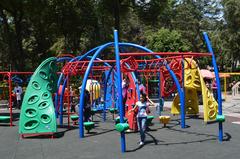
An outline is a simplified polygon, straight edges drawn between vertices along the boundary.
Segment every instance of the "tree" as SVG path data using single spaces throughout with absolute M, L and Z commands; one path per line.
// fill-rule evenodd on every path
M 8 1 L 1 1 L 0 6 L 1 13 L 0 15 L 3 19 L 4 26 L 6 33 L 5 35 L 8 46 L 9 58 L 10 66 L 18 70 L 20 70 L 20 68 L 24 68 L 24 60 L 26 56 L 22 48 L 22 44 L 23 36 L 22 30 L 23 10 L 23 1 L 18 1 L 10 0 Z M 14 46 L 12 46 L 11 40 L 15 41 L 14 42 Z M 13 36 L 11 39 L 11 31 Z
M 228 55 L 229 54 L 230 54 L 232 63 L 232 71 L 234 71 L 237 66 L 237 64 L 240 59 L 240 47 L 239 43 L 240 39 L 240 1 L 232 0 L 223 0 L 224 12 L 224 17 L 226 21 L 224 30 L 222 34 L 225 35 L 224 38 L 225 43 L 224 44 L 224 49 Z
M 157 32 L 148 32 L 146 36 L 147 46 L 148 47 L 153 50 L 164 52 L 175 52 L 180 51 L 178 52 L 184 51 L 188 51 L 189 49 L 190 44 L 187 43 L 186 40 L 183 39 L 180 33 L 175 30 L 170 31 L 169 29 L 160 28 Z
M 180 32 L 185 39 L 189 41 L 192 45 L 191 50 L 193 51 L 200 52 L 204 50 L 202 49 L 206 50 L 202 46 L 202 32 L 205 31 L 209 32 L 214 31 L 217 29 L 216 25 L 221 17 L 221 7 L 217 1 L 215 0 L 183 0 L 176 4 L 175 10 L 176 14 L 172 21 L 174 28 Z
M 157 28 L 159 17 L 165 10 L 166 6 L 168 6 L 170 1 L 168 0 L 136 0 L 135 3 L 136 10 L 140 19 L 143 20 L 141 21 L 147 24 L 147 25 L 151 25 L 153 29 Z

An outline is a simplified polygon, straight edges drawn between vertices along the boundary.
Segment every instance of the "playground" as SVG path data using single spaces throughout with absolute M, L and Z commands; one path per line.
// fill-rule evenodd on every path
M 8 92 L 4 94 L 5 99 L 8 93 L 8 106 L 1 111 L 2 135 L 9 135 L 9 138 L 3 138 L 3 143 L 13 143 L 6 147 L 14 152 L 0 150 L 4 153 L 9 152 L 8 158 L 25 158 L 35 156 L 41 158 L 53 157 L 60 158 L 72 158 L 76 157 L 87 158 L 130 158 L 158 158 L 160 153 L 163 158 L 175 158 L 180 156 L 186 158 L 192 158 L 196 155 L 205 158 L 212 158 L 216 156 L 220 158 L 226 156 L 235 158 L 237 153 L 239 123 L 238 98 L 238 82 L 232 88 L 233 94 L 227 97 L 226 90 L 223 101 L 222 96 L 220 76 L 211 43 L 206 32 L 202 33 L 209 52 L 154 52 L 138 44 L 118 42 L 118 32 L 114 29 L 114 41 L 96 47 L 77 57 L 67 55 L 47 58 L 38 66 L 34 72 L 0 72 Z M 13 109 L 13 97 L 17 98 L 17 91 L 12 92 L 12 84 L 20 81 L 14 81 L 13 74 L 32 76 L 27 83 L 21 105 L 18 109 Z M 210 78 L 199 69 L 198 62 L 202 57 L 210 58 L 213 71 Z M 113 48 L 114 59 L 100 59 L 99 57 L 108 47 Z M 141 138 L 141 142 L 138 146 L 139 137 L 138 132 L 146 134 L 146 140 Z M 139 119 L 145 119 L 146 125 L 139 125 Z M 130 46 L 138 51 L 126 51 Z M 232 150 L 232 154 L 226 153 L 230 146 Z M 144 117 L 140 118 L 139 114 L 143 110 Z M 226 88 L 226 76 L 224 76 L 224 88 Z M 134 109 L 139 101 L 141 106 Z M 149 98 L 150 94 L 155 94 L 154 98 Z M 143 102 L 143 94 L 147 100 Z M 148 57 L 143 59 L 138 57 Z M 142 83 L 146 84 L 146 87 Z
M 0 5 L 0 159 L 79 159 L 96 159 L 100 158 L 107 159 L 159 159 L 238 159 L 240 155 L 239 147 L 240 141 L 240 18 L 240 1 L 232 0 L 113 0 L 50 0 L 31 1 L 1 0 Z

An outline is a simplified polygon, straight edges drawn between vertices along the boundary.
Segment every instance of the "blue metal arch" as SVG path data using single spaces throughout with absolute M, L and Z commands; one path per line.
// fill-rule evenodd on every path
M 184 110 L 184 97 L 183 92 L 181 88 L 181 86 L 177 78 L 174 73 L 171 69 L 170 66 L 166 64 L 166 67 L 173 79 L 177 87 L 178 92 L 180 97 L 181 106 L 181 110 Z M 103 45 L 97 48 L 100 48 L 98 49 L 89 63 L 89 64 L 84 77 L 83 82 L 84 83 L 84 80 L 88 78 L 87 77 L 92 66 L 92 64 L 91 62 L 95 61 L 94 60 L 103 49 L 105 48 L 113 45 L 113 43 L 108 43 L 104 45 Z M 119 43 L 119 46 L 129 46 L 137 48 L 145 51 L 151 53 L 153 53 L 154 52 L 142 46 L 136 44 L 128 43 Z M 181 111 L 181 124 L 182 128 L 185 128 L 185 112 L 183 111 Z M 81 100 L 83 104 L 83 102 L 84 93 L 81 94 L 83 94 L 82 96 L 80 95 L 80 112 L 84 110 L 81 110 L 83 107 L 83 105 L 81 107 Z M 84 130 L 79 130 L 80 137 L 83 137 L 83 131 Z M 82 89 L 85 89 L 86 84 L 83 85 Z M 156 55 L 157 58 L 161 58 L 161 57 Z M 81 122 L 80 120 L 79 122 Z M 78 128 L 80 128 L 81 126 Z M 83 129 L 83 127 L 81 128 Z M 81 114 L 80 115 L 81 117 Z M 82 124 L 83 126 L 83 123 Z
M 114 44 L 115 48 L 115 54 L 117 55 L 119 50 L 118 47 L 121 46 L 129 46 L 137 48 L 143 50 L 147 52 L 152 53 L 152 51 L 142 46 L 130 43 L 118 43 L 117 33 L 115 30 L 114 35 L 114 37 L 115 43 L 112 42 L 102 45 L 91 50 L 85 54 L 81 56 L 76 57 L 69 61 L 73 62 L 71 61 L 81 60 L 95 51 L 96 51 L 93 56 L 88 65 L 86 72 L 84 76 L 82 87 L 82 92 L 80 96 L 79 116 L 79 132 L 80 138 L 84 137 L 83 122 L 83 111 L 84 95 L 84 91 L 86 86 L 86 82 L 90 71 L 94 61 L 101 51 L 105 49 L 106 47 L 111 46 Z M 166 63 L 166 67 L 173 79 L 177 87 L 177 91 L 178 90 L 181 102 L 181 109 L 184 110 L 184 103 L 183 96 L 183 92 L 177 78 L 174 73 L 168 65 Z M 184 111 L 182 111 L 181 114 L 182 125 L 184 125 L 184 126 L 181 127 L 185 127 L 185 116 Z M 121 134 L 124 144 L 122 144 L 122 151 L 125 151 L 125 140 L 124 133 Z M 58 88 L 60 84 L 63 77 L 63 73 L 61 73 L 61 74 L 58 81 Z M 117 69 L 118 67 L 118 73 L 120 70 L 120 64 L 119 61 L 121 60 L 116 58 L 116 63 L 119 63 Z M 120 111 L 120 119 L 122 123 L 123 121 L 123 111 Z M 122 85 L 118 84 L 119 85 L 118 88 L 119 88 L 118 93 L 120 92 L 121 95 L 121 86 Z M 120 98 L 119 103 L 121 103 L 123 97 L 119 96 Z M 121 83 L 121 78 L 119 78 L 118 83 Z M 156 56 L 154 57 L 161 58 L 160 56 Z M 54 99 L 57 99 L 57 95 L 56 98 Z M 120 75 L 119 75 L 120 77 L 122 76 Z M 65 80 L 64 83 L 66 83 Z M 66 80 L 67 76 L 65 79 Z
M 214 52 L 212 48 L 211 43 L 206 32 L 203 33 L 204 39 L 205 41 L 208 49 L 212 56 L 212 64 L 214 68 L 215 78 L 216 76 L 217 88 L 217 92 L 218 98 L 217 96 L 218 104 L 218 114 L 221 115 L 222 115 L 222 104 L 221 87 L 219 75 L 218 69 L 215 57 Z M 223 126 L 222 122 L 219 122 L 219 141 L 222 142 L 223 140 Z
M 180 99 L 181 107 L 181 128 L 185 128 L 185 113 L 184 109 L 185 110 L 184 89 L 181 89 L 181 86 L 174 72 L 173 72 L 168 64 L 165 65 L 170 74 L 174 81 L 176 85 Z M 151 50 L 139 45 L 130 43 L 119 43 L 120 46 L 131 46 L 142 50 L 150 53 L 153 53 L 153 51 L 151 51 Z M 154 56 L 157 58 L 161 58 L 160 56 L 156 55 Z
M 86 86 L 86 82 L 92 66 L 94 61 L 96 58 L 101 52 L 103 50 L 107 47 L 111 46 L 114 44 L 112 43 L 107 43 L 105 44 L 100 46 L 93 56 L 89 63 L 87 68 L 83 79 L 82 88 L 80 96 L 79 116 L 79 134 L 80 138 L 84 138 L 83 119 L 83 111 L 84 95 L 84 91 Z M 181 124 L 182 128 L 185 128 L 185 117 L 184 106 L 185 108 L 184 101 L 184 95 L 179 82 L 176 76 L 172 70 L 171 70 L 170 66 L 166 64 L 166 67 L 173 79 L 177 87 L 178 92 L 180 97 L 181 105 Z M 139 48 L 147 52 L 152 53 L 152 51 L 146 48 L 135 44 L 127 43 L 118 43 L 117 34 L 115 30 L 114 35 L 115 44 L 114 42 L 116 58 L 116 63 L 119 63 L 118 65 L 120 65 L 119 60 L 117 58 L 118 50 L 119 52 L 118 46 L 131 46 L 137 48 Z M 121 86 L 119 83 L 121 83 L 121 74 L 119 75 L 120 66 L 117 66 L 118 71 L 118 93 L 121 94 Z M 121 139 L 124 144 L 120 144 L 122 145 L 122 150 L 124 153 L 125 149 L 125 140 L 124 133 L 125 132 L 121 133 Z M 123 114 L 121 109 L 120 112 L 120 121 L 123 122 Z M 119 96 L 120 99 L 119 102 L 122 102 L 122 96 Z M 157 58 L 161 58 L 160 56 L 156 56 Z
M 84 78 L 83 78 L 81 91 L 79 105 L 79 132 L 80 138 L 83 138 L 84 137 L 83 120 L 83 115 L 84 99 L 84 94 L 87 80 L 92 66 L 94 61 L 102 50 L 108 46 L 112 44 L 113 43 L 108 43 L 106 44 L 105 44 L 99 47 L 92 57 L 92 58 L 89 62 L 88 66 L 84 75 Z
M 72 57 L 59 57 L 58 59 L 57 57 L 57 62 L 60 62 L 69 61 L 73 59 Z
M 66 76 L 63 83 L 62 88 L 64 88 L 64 92 L 62 89 L 60 96 L 60 115 L 61 113 L 60 120 L 60 125 L 64 124 L 63 123 L 63 116 L 62 118 L 63 112 L 63 98 L 67 82 L 68 78 L 68 76 Z M 85 58 L 81 56 L 78 56 L 78 57 L 71 60 L 70 62 L 76 61 L 80 61 L 81 58 L 81 60 Z M 104 104 L 103 118 L 105 122 L 106 116 L 106 108 Z M 57 102 L 58 98 L 58 93 L 56 93 L 55 100 L 55 106 L 57 106 L 58 102 L 57 104 L 58 100 Z M 60 85 L 61 84 L 61 80 L 58 80 L 58 89 Z M 89 56 L 85 56 L 86 59 L 90 59 L 93 57 Z M 62 79 L 64 75 L 62 72 L 59 79 Z M 109 66 L 111 66 L 108 63 L 104 62 L 104 65 Z M 59 110 L 55 109 L 57 117 L 58 117 L 58 111 Z M 95 58 L 98 59 L 96 60 L 103 61 L 103 60 L 99 58 Z
M 54 102 L 55 108 L 56 117 L 58 117 L 58 112 L 57 108 L 58 104 L 58 91 L 60 84 L 61 86 L 61 81 L 63 80 L 64 76 L 64 75 L 65 74 L 61 73 L 58 80 L 57 87 L 57 92 L 55 96 Z M 83 59 L 92 53 L 96 51 L 99 47 L 96 47 L 92 49 L 83 55 L 79 56 L 76 57 L 71 59 L 69 62 L 73 62 L 79 60 L 79 61 Z M 59 62 L 62 62 L 62 60 L 59 60 Z M 63 94 L 59 95 L 62 96 L 63 96 Z M 60 102 L 60 106 L 61 108 L 61 104 Z M 65 79 L 66 81 L 66 78 Z

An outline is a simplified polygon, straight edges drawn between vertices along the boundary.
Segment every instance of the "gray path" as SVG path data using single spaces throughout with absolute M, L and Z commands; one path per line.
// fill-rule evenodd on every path
M 236 98 L 237 97 L 233 98 L 233 97 L 229 95 L 228 97 L 227 95 L 227 100 L 225 101 L 223 101 L 222 105 L 222 109 L 223 113 L 227 118 L 225 119 L 228 119 L 233 122 L 235 121 L 236 122 L 240 122 L 240 97 Z M 171 109 L 172 101 L 167 101 L 164 103 L 164 107 L 167 108 Z M 200 104 L 199 109 L 200 113 L 203 113 L 203 106 L 201 105 Z

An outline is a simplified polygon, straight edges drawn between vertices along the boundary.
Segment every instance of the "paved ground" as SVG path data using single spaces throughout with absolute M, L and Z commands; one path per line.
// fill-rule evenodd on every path
M 147 132 L 147 141 L 145 147 L 138 147 L 139 135 L 138 133 L 130 133 L 126 134 L 127 149 L 127 153 L 121 153 L 120 146 L 120 140 L 119 133 L 114 130 L 114 124 L 109 114 L 107 122 L 100 122 L 99 115 L 94 118 L 97 124 L 95 129 L 83 139 L 78 139 L 78 127 L 71 127 L 71 129 L 63 128 L 59 128 L 55 139 L 43 138 L 36 138 L 20 139 L 18 135 L 18 126 L 11 127 L 3 125 L 5 124 L 0 122 L 0 159 L 72 159 L 96 159 L 100 158 L 109 159 L 117 158 L 146 159 L 174 159 L 178 158 L 191 159 L 195 158 L 211 159 L 215 158 L 220 159 L 237 159 L 240 155 L 240 125 L 231 123 L 234 121 L 240 121 L 239 111 L 240 105 L 240 100 L 236 100 L 232 101 L 227 101 L 223 103 L 223 110 L 224 114 L 228 115 L 224 124 L 224 141 L 219 144 L 218 137 L 218 125 L 217 123 L 205 125 L 201 116 L 195 119 L 187 118 L 186 121 L 188 128 L 184 129 L 180 129 L 180 121 L 178 116 L 174 116 L 168 126 L 164 128 L 155 118 L 154 124 L 151 128 L 152 130 Z M 19 115 L 16 109 L 14 110 L 16 118 Z M 1 115 L 4 114 L 4 110 L 1 110 Z M 234 117 L 230 117 L 231 113 L 233 113 Z M 18 125 L 18 121 L 13 122 Z M 151 113 L 155 114 L 154 109 Z M 166 101 L 166 108 L 168 104 Z
M 240 124 L 240 97 L 234 97 L 234 98 L 230 95 L 228 95 L 226 101 L 223 101 L 222 106 L 223 114 L 228 117 L 225 119 L 227 119 L 232 122 L 235 122 Z M 167 101 L 164 103 L 164 107 L 167 108 L 169 108 L 170 110 L 172 102 L 173 101 Z M 199 107 L 199 110 L 202 114 L 203 110 L 203 106 L 201 104 Z

